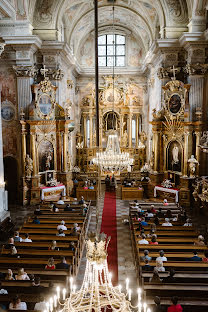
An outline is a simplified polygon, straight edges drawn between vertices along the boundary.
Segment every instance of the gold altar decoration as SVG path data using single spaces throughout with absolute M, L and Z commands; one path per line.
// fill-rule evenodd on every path
M 120 76 L 115 76 L 115 85 L 114 92 L 115 102 L 113 106 L 113 76 L 103 76 L 104 81 L 100 83 L 99 96 L 99 130 L 96 134 L 96 122 L 95 124 L 96 114 L 94 98 L 94 86 L 92 85 L 88 94 L 84 94 L 80 104 L 81 110 L 81 119 L 80 121 L 82 132 L 77 135 L 77 141 L 76 145 L 77 149 L 77 155 L 76 162 L 79 167 L 86 172 L 91 173 L 96 170 L 96 166 L 92 164 L 92 159 L 96 156 L 97 151 L 105 151 L 107 144 L 108 135 L 110 130 L 116 129 L 117 131 L 121 152 L 129 153 L 130 157 L 134 159 L 133 171 L 139 172 L 140 169 L 144 164 L 146 160 L 146 143 L 145 134 L 142 128 L 143 110 L 143 105 L 144 87 L 137 84 L 133 81 L 127 82 L 129 83 L 120 82 Z M 135 123 L 135 139 L 132 141 L 132 119 Z M 97 150 L 96 143 L 96 135 L 99 135 L 100 141 L 99 150 Z
M 23 204 L 31 203 L 32 204 L 40 202 L 40 187 L 50 185 L 50 184 L 46 179 L 46 173 L 53 171 L 53 185 L 55 185 L 56 180 L 66 186 L 66 192 L 68 196 L 72 185 L 71 181 L 72 175 L 70 171 L 69 158 L 69 133 L 73 130 L 74 126 L 73 121 L 69 119 L 62 107 L 55 102 L 57 87 L 53 86 L 48 77 L 44 77 L 44 80 L 39 83 L 32 86 L 32 91 L 34 94 L 34 106 L 30 109 L 28 121 L 24 119 L 24 115 L 22 113 L 20 122 L 22 129 L 22 159 L 23 175 L 22 179 L 23 183 Z M 29 175 L 28 166 L 26 162 L 30 158 L 33 165 L 33 169 Z

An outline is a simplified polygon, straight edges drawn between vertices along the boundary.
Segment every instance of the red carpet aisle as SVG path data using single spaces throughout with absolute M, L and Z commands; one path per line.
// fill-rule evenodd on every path
M 112 281 L 114 286 L 118 284 L 118 263 L 117 242 L 117 230 L 116 209 L 116 193 L 114 192 L 105 192 L 104 204 L 102 217 L 101 232 L 103 232 L 108 235 L 106 236 L 111 236 L 111 239 L 108 248 L 108 263 L 109 271 L 112 272 Z

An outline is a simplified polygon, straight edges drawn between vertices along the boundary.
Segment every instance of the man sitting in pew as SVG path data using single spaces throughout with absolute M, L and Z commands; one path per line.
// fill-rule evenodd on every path
M 63 231 L 67 230 L 67 227 L 65 226 L 65 222 L 66 221 L 62 220 L 60 225 L 57 226 L 57 230 L 58 230 L 62 229 Z
M 47 311 L 46 301 L 45 300 L 43 296 L 40 297 L 40 302 L 37 302 L 35 305 L 34 310 L 37 311 Z
M 162 282 L 165 283 L 176 283 L 176 278 L 174 277 L 175 273 L 175 270 L 172 268 L 170 268 L 169 276 L 163 278 Z
M 159 210 L 156 214 L 157 217 L 160 218 L 164 218 L 164 213 L 162 212 L 162 208 L 159 208 Z
M 19 232 L 17 231 L 15 231 L 14 236 L 14 242 L 22 242 L 22 238 L 19 236 Z
M 143 266 L 142 267 L 142 271 L 153 271 L 153 265 L 152 267 L 149 263 L 149 260 L 147 259 L 144 260 L 145 265 Z
M 65 257 L 61 257 L 61 262 L 57 263 L 56 265 L 56 269 L 68 269 L 69 267 L 69 266 L 66 261 Z
M 161 225 L 164 226 L 173 226 L 169 219 L 170 218 L 165 218 L 165 222 Z
M 65 236 L 65 234 L 63 230 L 61 229 L 59 229 L 57 234 L 55 235 L 58 236 Z
M 202 257 L 201 259 L 198 255 L 198 251 L 196 250 L 193 251 L 194 256 L 188 259 L 188 260 L 193 261 L 202 261 Z
M 163 250 L 160 250 L 159 253 L 160 256 L 156 258 L 156 262 L 157 261 L 159 260 L 164 262 L 165 261 L 166 262 L 167 261 L 167 257 L 164 256 L 164 254 L 165 254 Z
M 36 215 L 33 220 L 33 223 L 36 224 L 40 224 L 40 221 Z
M 62 198 L 62 195 L 59 200 L 57 202 L 58 205 L 64 205 L 65 204 Z
M 64 211 L 73 211 L 72 206 L 71 208 L 70 204 L 67 204 L 64 209 Z
M 29 238 L 29 234 L 27 233 L 25 233 L 25 238 L 21 240 L 23 241 L 21 242 L 32 242 L 32 239 Z
M 14 239 L 15 238 L 11 237 L 8 239 L 8 243 L 3 247 L 6 249 L 11 249 L 12 246 L 14 246 Z
M 157 295 L 154 299 L 155 306 L 153 306 L 153 310 L 151 311 L 156 312 L 164 312 L 165 311 L 161 304 L 161 303 L 160 299 Z

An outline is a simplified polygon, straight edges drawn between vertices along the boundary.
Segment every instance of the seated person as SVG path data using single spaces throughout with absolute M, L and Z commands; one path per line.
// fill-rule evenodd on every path
M 152 236 L 151 242 L 148 244 L 153 245 L 158 245 L 157 238 L 156 236 Z
M 55 206 L 57 205 L 53 204 L 52 209 L 53 212 L 58 212 L 60 210 Z
M 62 229 L 63 231 L 67 230 L 67 227 L 65 226 L 65 222 L 66 221 L 62 220 L 60 225 L 57 226 L 57 230 Z
M 195 255 L 187 260 L 194 261 L 202 261 L 202 258 L 199 257 L 198 254 L 197 250 L 194 250 L 193 253 Z
M 71 208 L 70 204 L 68 204 L 64 207 L 64 211 L 73 211 L 72 206 Z
M 19 236 L 19 232 L 17 231 L 15 231 L 14 236 L 14 242 L 21 242 L 22 240 L 23 239 Z
M 15 277 L 16 280 L 30 280 L 29 276 L 27 274 L 24 270 L 24 268 L 19 268 L 18 271 L 18 273 Z
M 81 196 L 81 201 L 80 199 L 79 204 L 84 204 L 85 203 L 84 196 Z
M 2 287 L 1 288 L 2 284 L 0 280 L 0 295 L 7 295 L 8 293 L 8 291 Z
M 163 261 L 161 260 L 157 260 L 156 258 L 156 265 L 155 269 L 159 271 L 157 272 L 165 272 L 165 267 L 163 265 Z
M 153 271 L 153 275 L 149 280 L 149 282 L 154 283 L 161 283 L 161 280 L 159 276 L 159 275 L 158 271 L 155 267 Z
M 169 218 L 169 219 L 173 218 L 172 213 L 170 209 L 168 209 L 165 215 L 165 218 Z
M 169 276 L 165 277 L 164 277 L 162 281 L 164 282 L 162 283 L 175 283 L 176 282 L 176 278 L 174 277 L 175 273 L 175 270 L 172 268 L 170 268 Z
M 160 250 L 159 253 L 159 257 L 156 258 L 156 262 L 158 260 L 164 261 L 162 262 L 167 261 L 167 257 L 164 256 L 164 254 L 165 254 L 163 250 Z
M 27 310 L 27 306 L 25 302 L 21 302 L 21 300 L 18 296 L 17 294 L 12 300 L 10 304 L 9 305 L 9 310 Z
M 161 304 L 160 298 L 157 296 L 155 296 L 154 300 L 155 306 L 154 304 L 152 312 L 166 312 L 166 311 Z
M 15 246 L 11 246 L 10 252 L 10 256 L 14 256 L 17 257 L 17 250 Z
M 37 216 L 35 216 L 32 223 L 36 224 L 40 224 L 40 221 Z
M 148 208 L 147 213 L 147 217 L 150 218 L 154 217 L 153 211 L 152 213 L 150 208 L 149 210 Z
M 10 269 L 8 269 L 7 272 L 5 279 L 6 280 L 15 280 L 13 273 L 14 272 Z
M 74 242 L 70 242 L 69 246 L 69 250 L 74 251 L 75 251 L 75 243 Z
M 79 223 L 74 223 L 74 226 L 73 224 L 75 231 L 80 231 L 81 229 L 78 224 Z
M 25 233 L 25 238 L 21 241 L 24 242 L 31 242 L 33 241 L 29 238 L 29 234 L 27 233 Z
M 204 239 L 204 238 L 201 234 L 200 236 L 199 234 L 198 239 L 194 244 L 197 246 L 205 246 Z
M 153 214 L 156 213 L 156 210 L 154 205 L 151 205 L 151 209 L 150 210 Z
M 148 234 L 147 235 L 148 238 L 150 238 L 154 236 L 155 234 L 156 236 L 155 231 L 154 229 L 150 229 L 150 233 Z
M 150 243 L 146 240 L 146 236 L 147 235 L 143 234 L 141 236 L 142 239 L 138 241 L 138 244 L 148 244 Z
M 144 260 L 145 265 L 143 266 L 142 267 L 142 271 L 153 271 L 153 267 L 149 264 L 149 260 L 147 259 Z
M 64 229 L 59 229 L 57 234 L 55 235 L 58 236 L 65 236 L 65 234 L 63 230 Z
M 172 305 L 168 307 L 167 312 L 182 312 L 183 310 L 182 306 L 179 304 L 178 303 L 178 297 L 173 297 L 171 300 L 173 304 Z
M 169 205 L 168 204 L 168 203 L 167 199 L 164 199 L 163 204 L 165 206 Z
M 85 216 L 88 210 L 88 208 L 87 204 L 83 204 L 83 215 Z
M 62 198 L 62 196 L 61 196 L 57 203 L 59 205 L 64 205 L 65 204 Z
M 183 226 L 192 226 L 192 224 L 191 219 L 187 219 Z
M 89 187 L 89 189 L 94 189 L 94 187 L 92 183 L 91 183 Z
M 57 246 L 57 242 L 54 240 L 53 240 L 50 247 L 49 246 L 49 250 L 59 250 L 59 248 Z
M 155 215 L 154 222 L 157 227 L 160 223 L 159 218 L 156 216 Z
M 141 257 L 141 259 L 143 262 L 146 258 L 148 261 L 151 261 L 152 257 L 149 256 L 149 252 L 146 248 L 144 251 L 144 256 Z
M 57 269 L 68 269 L 69 267 L 69 266 L 66 261 L 65 257 L 62 257 L 61 260 L 61 262 L 57 263 L 56 268 Z
M 159 210 L 156 214 L 157 217 L 160 218 L 164 218 L 164 213 L 162 212 L 162 208 L 159 208 Z
M 208 262 L 208 251 L 205 251 L 204 255 L 205 253 L 205 257 L 203 258 L 202 259 L 203 262 Z
M 38 205 L 35 210 L 34 213 L 36 215 L 41 215 L 42 213 L 40 209 L 40 205 Z
M 47 311 L 47 307 L 46 302 L 43 296 L 41 294 L 40 299 L 40 301 L 35 304 L 34 310 L 37 311 Z
M 171 224 L 169 218 L 165 218 L 165 222 L 161 225 L 164 226 L 172 226 L 172 222 Z
M 141 220 L 141 225 L 144 226 L 148 226 L 148 223 L 146 222 L 144 217 L 142 217 Z
M 8 239 L 8 243 L 5 245 L 4 246 L 5 249 L 11 249 L 11 246 L 14 246 L 14 239 L 15 238 L 11 237 Z
M 46 266 L 45 265 L 45 269 L 48 269 L 52 270 L 56 268 L 53 257 L 52 257 L 48 259 L 48 262 Z

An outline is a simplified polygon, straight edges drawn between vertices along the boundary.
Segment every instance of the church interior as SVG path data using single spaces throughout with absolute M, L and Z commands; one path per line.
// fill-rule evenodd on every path
M 49 312 L 202 312 L 208 311 L 208 58 L 208 0 L 0 0 L 0 243 L 0 311 L 23 310 Z

